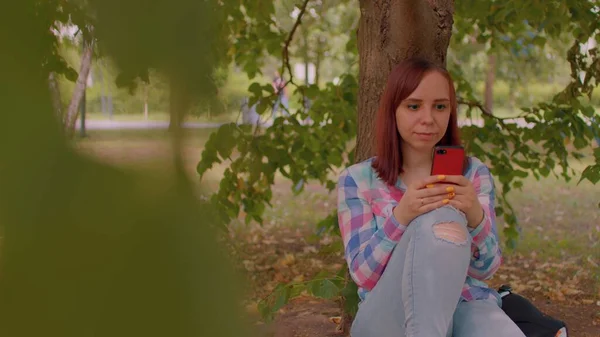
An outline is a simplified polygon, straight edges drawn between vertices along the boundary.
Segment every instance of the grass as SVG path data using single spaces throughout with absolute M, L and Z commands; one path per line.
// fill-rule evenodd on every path
M 515 108 L 513 109 L 505 107 L 497 107 L 493 109 L 493 115 L 500 118 L 513 118 L 518 116 L 524 112 L 519 108 Z M 482 113 L 479 109 L 475 108 L 471 111 L 473 119 L 482 119 Z M 463 118 L 466 119 L 466 108 L 460 106 L 459 111 L 459 118 Z M 600 116 L 600 107 L 596 107 L 596 115 Z
M 128 114 L 114 114 L 110 119 L 108 115 L 98 112 L 86 112 L 86 120 L 103 121 L 113 120 L 114 121 L 125 121 L 129 122 L 134 121 L 169 121 L 170 117 L 167 112 L 149 112 L 147 120 L 143 114 L 144 113 Z M 219 123 L 235 121 L 238 117 L 239 112 L 235 111 L 214 116 L 209 116 L 206 114 L 195 116 L 187 116 L 186 121 L 192 122 L 209 123 Z
M 600 299 L 600 230 L 600 215 L 598 187 L 586 180 L 578 185 L 575 181 L 567 182 L 552 177 L 544 178 L 538 181 L 532 177 L 525 179 L 522 190 L 510 191 L 509 199 L 515 208 L 521 227 L 521 235 L 518 247 L 513 253 L 505 249 L 505 256 L 533 259 L 537 261 L 572 261 L 590 273 L 593 281 L 591 288 Z M 77 141 L 77 147 L 86 154 L 115 165 L 129 169 L 150 171 L 158 177 L 164 173 L 164 168 L 170 164 L 170 150 L 167 130 L 90 130 L 90 137 Z M 335 193 L 329 193 L 319 185 L 310 184 L 305 192 L 297 196 L 292 195 L 290 182 L 280 177 L 274 187 L 273 208 L 267 210 L 264 217 L 266 227 L 261 230 L 262 235 L 278 235 L 269 232 L 268 228 L 285 236 L 272 240 L 283 240 L 299 231 L 308 237 L 315 229 L 315 224 L 335 209 Z M 200 159 L 203 146 L 213 129 L 186 129 L 183 151 L 188 172 L 196 184 L 200 185 L 195 175 L 195 167 Z M 221 165 L 208 172 L 205 186 L 210 190 L 216 189 L 225 166 Z M 240 223 L 234 226 L 238 236 L 244 237 L 251 234 L 255 226 L 246 227 Z M 573 162 L 573 167 L 580 172 L 588 164 Z M 499 228 L 504 224 L 499 218 Z

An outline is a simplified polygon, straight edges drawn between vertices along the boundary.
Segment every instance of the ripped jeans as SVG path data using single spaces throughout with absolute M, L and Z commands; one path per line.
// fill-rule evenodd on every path
M 351 329 L 352 337 L 516 337 L 524 337 L 523 333 L 502 310 L 494 300 L 475 300 L 468 302 L 459 302 L 462 289 L 466 279 L 470 258 L 471 237 L 466 227 L 466 219 L 463 213 L 450 206 L 445 206 L 415 218 L 410 224 L 395 248 L 383 274 L 376 285 L 361 304 Z

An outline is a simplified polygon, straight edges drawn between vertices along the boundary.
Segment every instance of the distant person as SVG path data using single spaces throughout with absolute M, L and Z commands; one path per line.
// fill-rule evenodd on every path
M 249 104 L 249 99 L 250 98 L 246 97 L 242 100 L 242 118 L 243 124 L 248 124 L 255 125 L 259 122 L 260 118 L 256 110 L 256 108 L 258 104 L 258 102 L 251 106 Z
M 279 109 L 281 104 L 283 106 L 282 113 L 283 116 L 289 116 L 289 101 L 288 92 L 287 88 L 285 84 L 285 80 L 282 78 L 278 72 L 276 72 L 272 82 L 272 85 L 277 95 L 276 101 L 273 107 L 272 118 L 274 120 Z
M 350 273 L 359 288 L 360 305 L 351 329 L 351 337 L 509 337 L 526 337 L 502 309 L 500 294 L 485 283 L 498 269 L 502 261 L 496 226 L 494 181 L 487 166 L 477 158 L 470 156 L 463 175 L 431 176 L 432 152 L 435 145 L 457 145 L 461 143 L 457 121 L 457 102 L 453 82 L 446 70 L 426 61 L 409 60 L 396 67 L 391 73 L 381 101 L 376 122 L 376 156 L 351 166 L 342 172 L 338 184 L 338 219 Z

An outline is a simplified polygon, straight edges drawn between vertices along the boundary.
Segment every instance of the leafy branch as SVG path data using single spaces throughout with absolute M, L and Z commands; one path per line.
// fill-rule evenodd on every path
M 286 84 L 291 83 L 293 84 L 293 73 L 291 69 L 289 53 L 289 48 L 294 36 L 297 29 L 300 25 L 303 17 L 306 11 L 307 6 L 310 0 L 304 0 L 304 1 L 300 8 L 300 11 L 292 28 L 285 42 L 282 52 L 282 58 L 283 64 L 280 72 L 283 76 L 285 68 L 288 70 L 290 78 Z
M 312 280 L 300 282 L 292 282 L 285 284 L 280 284 L 268 295 L 259 301 L 258 306 L 259 311 L 264 320 L 269 321 L 273 319 L 275 313 L 282 307 L 289 302 L 290 299 L 297 297 L 304 293 L 316 297 L 326 299 L 332 299 L 341 295 L 345 280 L 341 273 L 334 275 L 329 275 L 324 271 L 315 276 Z
M 480 101 L 474 100 L 467 100 L 459 98 L 458 97 L 457 102 L 460 105 L 465 105 L 469 108 L 476 108 L 480 110 L 484 116 L 485 116 L 499 120 L 512 120 L 516 118 L 519 118 L 525 115 L 523 113 L 513 117 L 500 117 L 496 116 L 483 105 Z

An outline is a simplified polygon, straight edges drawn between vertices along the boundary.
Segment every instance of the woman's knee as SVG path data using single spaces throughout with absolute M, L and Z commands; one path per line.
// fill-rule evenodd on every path
M 502 337 L 506 336 L 517 337 L 526 337 L 513 320 L 511 320 L 497 304 L 495 300 L 473 300 L 469 302 L 462 302 L 458 305 L 453 318 L 453 336 L 470 337 L 487 336 Z
M 409 226 L 409 229 L 412 225 L 416 231 L 424 231 L 428 234 L 431 233 L 435 239 L 458 245 L 466 245 L 470 239 L 466 224 L 466 218 L 463 213 L 451 206 L 445 206 L 421 215 L 413 220 Z

